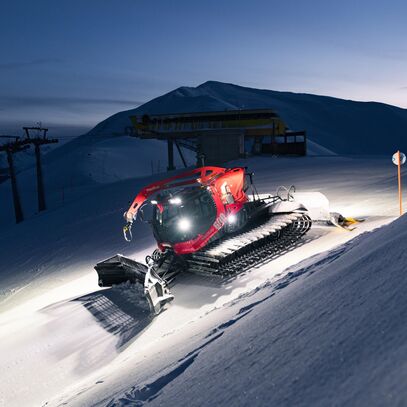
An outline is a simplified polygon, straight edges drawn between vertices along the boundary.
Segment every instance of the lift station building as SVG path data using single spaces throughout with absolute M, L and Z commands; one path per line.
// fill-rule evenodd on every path
M 181 147 L 188 148 L 197 153 L 197 166 L 208 165 L 220 165 L 225 162 L 253 155 L 306 155 L 306 131 L 290 131 L 283 119 L 270 109 L 258 109 L 254 110 L 235 110 L 216 112 L 203 112 L 195 113 L 130 116 L 132 123 L 131 134 L 142 139 L 157 139 L 167 141 L 168 149 L 168 170 L 175 169 L 174 162 L 174 144 L 177 149 L 185 166 L 186 166 Z

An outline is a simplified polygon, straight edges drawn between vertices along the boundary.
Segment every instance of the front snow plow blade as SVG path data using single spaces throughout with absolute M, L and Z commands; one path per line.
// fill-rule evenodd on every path
M 117 285 L 126 282 L 144 284 L 145 277 L 148 269 L 147 266 L 124 256 L 118 254 L 99 263 L 94 267 L 98 274 L 98 283 L 100 287 L 110 287 L 113 285 Z
M 174 297 L 171 293 L 167 285 L 166 281 L 159 277 L 151 265 L 147 266 L 143 264 L 119 254 L 98 263 L 95 268 L 98 274 L 98 283 L 100 287 L 109 287 L 128 282 L 132 284 L 140 284 L 144 286 L 144 292 L 151 310 L 155 314 L 159 314 L 162 310 L 166 303 L 170 302 Z
M 173 300 L 174 298 L 167 286 L 164 280 L 159 277 L 154 271 L 152 267 L 148 267 L 148 269 L 144 283 L 144 292 L 149 303 L 151 311 L 155 314 L 159 314 L 162 310 L 165 304 Z

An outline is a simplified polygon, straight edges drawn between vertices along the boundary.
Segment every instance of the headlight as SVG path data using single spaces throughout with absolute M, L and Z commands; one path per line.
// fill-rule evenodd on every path
M 170 198 L 168 202 L 171 204 L 180 205 L 182 203 L 181 198 L 177 197 L 173 197 L 175 198 Z
M 189 230 L 191 226 L 191 223 L 189 219 L 185 218 L 181 218 L 178 223 L 178 229 L 184 232 Z
M 227 216 L 227 220 L 229 224 L 233 224 L 236 223 L 237 219 L 237 216 L 234 214 L 230 214 Z

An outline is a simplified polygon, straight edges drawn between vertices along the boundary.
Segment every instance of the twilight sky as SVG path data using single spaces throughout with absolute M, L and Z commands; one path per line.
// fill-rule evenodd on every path
M 254 87 L 329 95 L 348 99 L 381 101 L 407 108 L 407 1 L 396 1 L 264 0 L 68 0 L 8 0 L 0 4 L 0 133 L 15 133 L 20 126 L 42 121 L 44 125 L 75 133 L 94 126 L 97 122 L 118 111 L 132 108 L 179 86 L 196 86 L 208 80 L 216 80 Z

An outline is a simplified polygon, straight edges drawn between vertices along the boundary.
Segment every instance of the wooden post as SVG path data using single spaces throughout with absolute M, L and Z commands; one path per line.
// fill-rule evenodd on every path
M 401 174 L 401 158 L 400 151 L 397 151 L 398 163 L 398 184 L 399 198 L 400 216 L 404 215 L 403 214 L 402 203 L 402 193 Z

